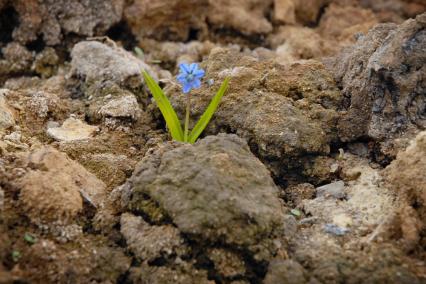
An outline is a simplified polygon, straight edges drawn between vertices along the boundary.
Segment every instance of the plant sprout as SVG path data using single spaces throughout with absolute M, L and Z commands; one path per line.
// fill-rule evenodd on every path
M 152 77 L 145 71 L 142 72 L 146 83 L 154 98 L 164 118 L 169 131 L 173 140 L 194 144 L 198 138 L 207 126 L 211 119 L 228 87 L 230 77 L 226 78 L 218 91 L 211 101 L 209 105 L 196 124 L 193 129 L 189 133 L 189 120 L 190 114 L 191 92 L 192 89 L 197 89 L 201 87 L 201 79 L 205 76 L 205 71 L 198 66 L 200 65 L 194 63 L 190 64 L 180 64 L 180 73 L 177 77 L 178 82 L 182 85 L 182 91 L 187 96 L 186 105 L 186 112 L 184 126 L 183 130 L 178 117 L 170 102 L 162 90 Z

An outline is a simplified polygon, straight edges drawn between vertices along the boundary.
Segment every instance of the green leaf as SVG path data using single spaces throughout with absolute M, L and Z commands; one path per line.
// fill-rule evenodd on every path
M 228 84 L 230 80 L 230 77 L 227 77 L 222 84 L 218 92 L 217 93 L 213 98 L 206 110 L 192 130 L 189 136 L 188 142 L 192 144 L 195 143 L 195 142 L 204 130 L 210 121 L 218 106 L 220 102 L 222 97 L 225 93 L 228 87 Z
M 35 244 L 37 241 L 35 237 L 28 233 L 25 233 L 24 238 L 25 241 L 30 244 Z
M 183 142 L 184 138 L 183 130 L 177 115 L 172 106 L 170 102 L 162 90 L 152 77 L 143 69 L 143 76 L 147 85 L 151 92 L 165 120 L 172 138 L 177 141 Z
M 301 215 L 301 214 L 300 210 L 296 209 L 292 209 L 290 212 L 291 214 L 297 217 L 300 217 Z

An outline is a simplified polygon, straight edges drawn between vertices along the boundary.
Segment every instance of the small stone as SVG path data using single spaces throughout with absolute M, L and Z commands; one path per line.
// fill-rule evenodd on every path
M 109 102 L 100 108 L 99 112 L 102 116 L 118 118 L 130 118 L 136 121 L 140 114 L 141 110 L 140 109 L 137 101 L 135 95 L 128 95 L 123 97 L 109 101 Z
M 317 193 L 317 197 L 332 197 L 337 199 L 341 199 L 345 198 L 346 195 L 344 191 L 345 185 L 343 181 L 338 181 L 316 188 Z
M 80 120 L 73 118 L 68 118 L 61 127 L 50 128 L 47 130 L 47 134 L 54 139 L 60 141 L 67 141 L 65 142 L 73 141 L 82 140 L 91 138 L 94 133 L 98 131 L 98 127 L 89 125 L 85 123 Z
M 0 92 L 0 129 L 6 129 L 11 127 L 15 125 L 15 121 L 12 112 L 7 103 L 4 94 L 3 96 L 4 90 L 5 89 L 1 89 Z
M 342 236 L 346 234 L 351 231 L 349 229 L 344 227 L 340 227 L 334 224 L 325 224 L 324 227 L 324 231 L 327 233 L 332 234 L 338 236 Z
M 10 133 L 12 134 L 6 135 L 4 136 L 4 140 L 6 140 L 16 143 L 20 143 L 21 141 L 21 133 L 16 131 L 14 132 Z

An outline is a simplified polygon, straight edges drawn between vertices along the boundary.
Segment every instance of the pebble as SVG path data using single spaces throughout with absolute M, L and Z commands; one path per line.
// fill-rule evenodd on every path
M 98 127 L 89 125 L 80 120 L 71 117 L 66 120 L 61 127 L 55 127 L 47 129 L 47 134 L 54 139 L 58 141 L 73 141 L 84 140 L 92 137 L 94 133 L 98 130 Z
M 340 227 L 334 224 L 325 224 L 324 227 L 324 231 L 327 233 L 332 234 L 338 236 L 342 236 L 350 232 L 350 229 L 342 227 Z
M 317 188 L 316 187 L 317 197 L 330 197 L 338 199 L 344 199 L 346 195 L 344 191 L 345 187 L 345 185 L 343 181 L 338 181 Z

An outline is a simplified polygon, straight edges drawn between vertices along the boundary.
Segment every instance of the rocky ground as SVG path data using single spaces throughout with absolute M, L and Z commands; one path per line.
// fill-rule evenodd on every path
M 130 0 L 56 1 L 50 0 L 0 0 L 0 283 L 266 283 L 426 283 L 426 3 L 420 0 Z M 145 69 L 161 84 L 181 118 L 184 114 L 185 98 L 176 82 L 177 65 L 182 62 L 200 62 L 207 76 L 202 88 L 193 92 L 192 122 L 200 116 L 225 77 L 231 76 L 230 87 L 213 119 L 200 140 L 194 145 L 171 142 L 162 117 L 144 83 L 139 70 Z M 135 54 L 134 47 L 139 47 L 144 53 Z

